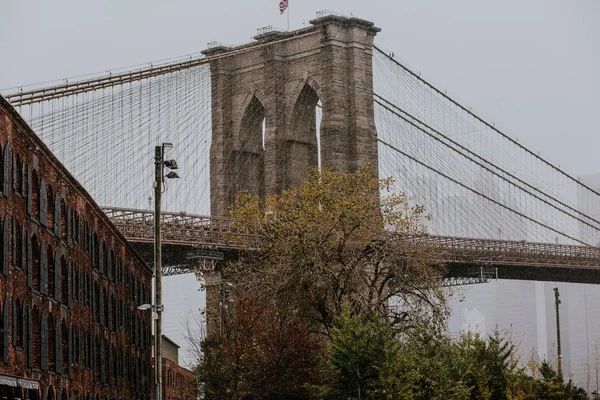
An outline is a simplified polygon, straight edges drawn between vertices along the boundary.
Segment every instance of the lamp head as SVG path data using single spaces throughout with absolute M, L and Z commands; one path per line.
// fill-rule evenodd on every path
M 176 172 L 172 171 L 170 171 L 166 176 L 166 178 L 171 179 L 178 179 L 180 178 Z
M 164 165 L 168 168 L 172 170 L 174 170 L 178 169 L 178 166 L 176 161 L 174 160 L 165 160 L 164 163 Z

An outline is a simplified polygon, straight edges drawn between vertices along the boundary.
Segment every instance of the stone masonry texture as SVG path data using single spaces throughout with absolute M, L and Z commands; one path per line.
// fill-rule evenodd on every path
M 328 16 L 311 21 L 311 27 L 287 33 L 274 32 L 258 35 L 252 44 L 232 48 L 220 46 L 207 49 L 203 53 L 210 57 L 212 88 L 212 142 L 210 156 L 211 178 L 211 212 L 213 216 L 223 215 L 238 191 L 245 190 L 261 196 L 301 184 L 307 177 L 309 167 L 318 164 L 315 118 L 315 108 L 320 100 L 323 109 L 320 131 L 322 165 L 337 171 L 352 172 L 365 163 L 377 164 L 377 138 L 374 120 L 372 66 L 373 38 L 379 30 L 370 22 L 356 18 Z M 263 140 L 263 119 L 265 124 L 265 135 Z

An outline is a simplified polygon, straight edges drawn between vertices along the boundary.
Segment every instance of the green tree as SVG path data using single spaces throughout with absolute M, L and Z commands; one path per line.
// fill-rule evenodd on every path
M 388 324 L 380 318 L 376 316 L 370 318 L 364 315 L 351 315 L 346 308 L 340 317 L 336 318 L 335 327 L 330 330 L 331 341 L 326 358 L 323 363 L 323 375 L 324 383 L 320 385 L 313 385 L 311 389 L 316 399 L 362 399 L 367 400 L 374 399 L 398 399 L 407 398 L 401 394 L 408 390 L 397 377 L 399 373 L 400 344 L 393 338 L 393 333 Z

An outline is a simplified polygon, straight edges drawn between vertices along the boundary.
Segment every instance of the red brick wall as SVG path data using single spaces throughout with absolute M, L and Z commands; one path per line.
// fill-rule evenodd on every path
M 162 365 L 163 400 L 196 400 L 196 387 L 194 377 L 192 371 L 185 369 L 169 359 L 163 358 Z
M 0 350 L 0 373 L 37 379 L 41 385 L 40 396 L 48 392 L 48 398 L 105 398 L 147 399 L 151 397 L 150 356 L 150 312 L 136 310 L 138 305 L 149 302 L 152 272 L 116 229 L 89 195 L 64 168 L 5 100 L 0 97 L 0 143 L 3 160 L 8 156 L 6 166 L 0 162 L 0 179 L 6 190 L 0 194 L 0 221 L 6 221 L 8 237 L 4 239 L 0 228 L 0 241 L 8 247 L 0 246 L 0 306 L 8 299 L 8 307 L 2 307 L 2 314 L 9 312 L 6 335 L 0 333 L 9 343 Z M 55 372 L 46 366 L 42 356 L 45 339 L 41 319 L 53 320 L 63 333 L 62 348 L 51 347 L 63 354 L 63 368 L 56 372 L 58 359 L 54 356 Z M 33 207 L 33 212 L 28 212 L 28 202 L 38 202 L 44 196 L 40 191 L 44 179 L 53 199 L 47 204 L 50 211 L 56 203 L 61 215 L 60 221 L 48 215 L 47 222 L 39 220 L 45 206 Z M 37 192 L 32 190 L 30 200 L 25 185 L 38 177 Z M 13 315 L 13 300 L 21 305 L 25 313 Z M 45 266 L 41 243 L 52 257 Z M 12 341 L 17 331 L 21 331 L 20 344 Z M 50 282 L 46 291 L 44 280 L 46 268 Z M 62 339 L 49 331 L 48 341 Z M 33 367 L 28 358 L 28 353 L 35 354 Z M 53 270 L 51 260 L 55 260 L 58 252 L 58 262 Z M 58 269 L 62 279 L 55 279 Z M 18 228 L 13 236 L 13 226 Z

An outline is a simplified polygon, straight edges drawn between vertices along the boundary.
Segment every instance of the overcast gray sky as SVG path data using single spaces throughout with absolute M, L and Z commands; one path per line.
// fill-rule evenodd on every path
M 574 174 L 600 173 L 600 0 L 510 0 L 496 1 L 472 0 L 319 0 L 290 0 L 291 28 L 300 28 L 320 10 L 326 9 L 371 20 L 383 29 L 377 39 L 379 45 L 469 106 L 532 149 L 540 151 L 543 156 Z M 0 0 L 0 89 L 101 71 L 199 52 L 212 40 L 233 44 L 248 41 L 259 27 L 270 25 L 286 28 L 287 20 L 279 15 L 277 0 L 223 1 L 189 0 L 51 0 Z

